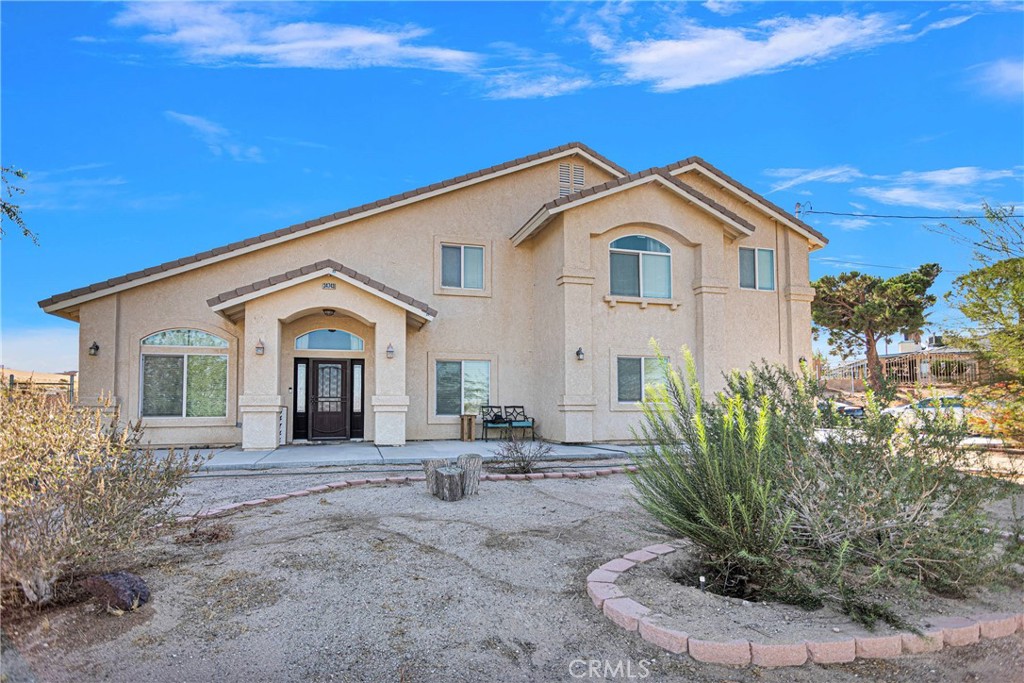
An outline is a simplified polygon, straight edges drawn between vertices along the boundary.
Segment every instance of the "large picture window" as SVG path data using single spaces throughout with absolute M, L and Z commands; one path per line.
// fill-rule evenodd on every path
M 671 257 L 669 247 L 657 240 L 645 236 L 635 235 L 614 240 L 610 246 L 610 291 L 611 295 L 651 298 L 671 298 Z
M 435 411 L 438 416 L 457 416 L 463 414 L 478 412 L 480 406 L 490 404 L 490 361 L 445 361 L 436 361 L 435 373 L 436 395 Z
M 775 253 L 773 249 L 757 249 L 740 247 L 739 252 L 739 263 L 740 287 L 746 289 L 755 289 L 765 291 L 775 291 Z
M 224 417 L 227 413 L 227 382 L 228 356 L 222 352 L 228 345 L 226 340 L 201 330 L 176 329 L 160 332 L 143 339 L 141 362 L 141 416 L 146 417 Z
M 484 290 L 484 248 L 479 246 L 444 244 L 441 247 L 441 286 L 447 288 Z
M 635 403 L 643 400 L 645 387 L 649 385 L 665 384 L 667 380 L 661 364 L 657 357 L 617 357 L 617 387 L 618 403 Z

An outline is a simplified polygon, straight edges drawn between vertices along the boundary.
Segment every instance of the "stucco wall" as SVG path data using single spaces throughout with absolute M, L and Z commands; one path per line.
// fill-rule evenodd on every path
M 705 380 L 715 387 L 722 371 L 761 359 L 790 364 L 811 353 L 807 240 L 697 174 L 687 174 L 683 179 L 758 226 L 754 236 L 733 236 L 713 217 L 665 188 L 650 183 L 568 210 L 517 248 L 508 239 L 546 201 L 558 196 L 558 159 L 515 173 L 117 293 L 83 304 L 80 309 L 81 397 L 88 401 L 112 392 L 128 418 L 139 416 L 139 341 L 162 328 L 196 327 L 229 340 L 229 411 L 225 418 L 146 420 L 153 443 L 238 443 L 243 412 L 285 406 L 291 419 L 294 337 L 313 329 L 331 327 L 356 333 L 367 343 L 363 353 L 337 355 L 366 358 L 366 439 L 377 435 L 372 395 L 409 396 L 404 431 L 409 440 L 453 438 L 458 434 L 458 418 L 434 415 L 433 367 L 439 359 L 491 360 L 491 400 L 500 405 L 522 404 L 537 418 L 544 438 L 574 441 L 626 439 L 638 415 L 635 407 L 617 402 L 615 368 L 618 355 L 650 355 L 649 340 L 655 337 L 675 363 L 681 360 L 680 346 L 692 348 Z M 424 325 L 394 326 L 407 315 L 391 304 L 343 285 L 325 291 L 316 280 L 250 301 L 235 323 L 210 309 L 205 301 L 214 295 L 327 258 L 333 259 L 435 307 L 439 316 Z M 672 249 L 672 304 L 609 299 L 608 244 L 628 234 L 649 234 Z M 440 243 L 483 244 L 486 253 L 485 286 L 482 292 L 446 291 L 440 287 Z M 738 246 L 776 249 L 776 291 L 745 291 L 738 288 Z M 379 387 L 377 363 L 386 363 L 405 374 Z M 576 157 L 586 168 L 588 186 L 609 180 L 607 173 Z M 384 361 L 381 355 L 389 341 L 396 347 L 396 358 Z M 253 355 L 257 337 L 268 346 L 265 358 Z M 379 339 L 379 321 L 388 321 L 387 342 Z M 95 340 L 101 353 L 93 358 L 85 350 Z M 333 319 L 322 316 L 322 306 L 340 311 Z M 587 359 L 577 362 L 574 351 L 582 346 Z

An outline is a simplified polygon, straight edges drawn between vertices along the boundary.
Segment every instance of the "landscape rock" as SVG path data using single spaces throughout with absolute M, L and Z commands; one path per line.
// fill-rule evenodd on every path
M 136 609 L 150 600 L 150 590 L 142 578 L 134 574 L 124 571 L 115 572 L 89 577 L 83 581 L 83 586 L 108 609 L 127 611 Z

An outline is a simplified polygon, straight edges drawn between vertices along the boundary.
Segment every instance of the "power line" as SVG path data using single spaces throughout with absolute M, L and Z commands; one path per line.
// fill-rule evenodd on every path
M 822 211 L 810 209 L 806 209 L 801 212 L 803 214 L 818 214 L 849 217 L 868 218 L 901 219 L 930 220 L 955 219 L 984 219 L 988 217 L 983 215 L 978 216 L 958 215 L 937 216 L 915 215 L 890 215 L 858 213 L 850 213 L 826 211 Z M 1014 218 L 1023 218 L 1024 214 L 1009 214 L 1005 217 Z
M 917 268 L 882 264 L 876 264 L 850 261 L 843 259 L 828 257 L 822 257 L 820 258 L 814 258 L 811 260 L 821 263 L 844 266 L 856 266 L 892 269 L 909 272 Z M 957 274 L 961 274 L 968 271 L 951 270 L 943 268 L 943 272 Z

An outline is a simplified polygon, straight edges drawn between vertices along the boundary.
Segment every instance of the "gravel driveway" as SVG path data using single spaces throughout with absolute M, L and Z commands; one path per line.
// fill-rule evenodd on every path
M 611 557 L 665 539 L 647 528 L 647 519 L 630 499 L 628 478 L 617 476 L 586 480 L 482 483 L 479 497 L 446 504 L 427 495 L 422 484 L 362 487 L 291 500 L 272 507 L 253 509 L 228 518 L 236 533 L 230 541 L 199 547 L 174 544 L 168 538 L 149 551 L 149 564 L 141 571 L 153 590 L 153 600 L 137 612 L 120 617 L 100 614 L 89 604 L 68 607 L 4 626 L 41 681 L 245 681 L 575 681 L 587 670 L 576 660 L 623 662 L 617 680 L 626 680 L 627 666 L 636 680 L 665 681 L 1010 681 L 1024 669 L 1021 635 L 972 647 L 898 660 L 762 671 L 711 666 L 669 654 L 612 625 L 594 607 L 583 591 L 586 574 Z M 212 487 L 231 486 L 231 479 L 194 481 L 193 501 L 210 499 Z M 297 479 L 284 481 L 277 491 L 297 489 Z

